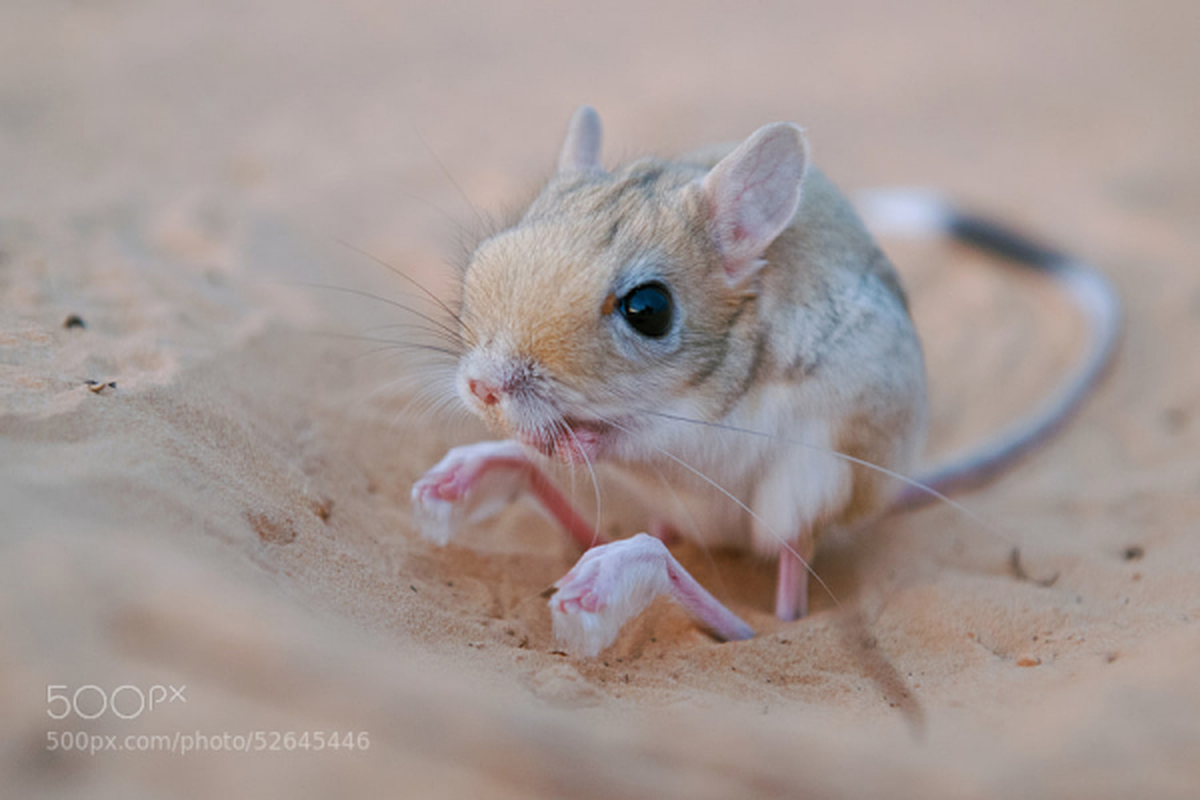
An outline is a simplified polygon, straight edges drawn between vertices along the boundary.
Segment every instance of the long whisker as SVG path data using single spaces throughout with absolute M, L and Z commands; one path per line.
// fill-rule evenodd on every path
M 402 374 L 370 390 L 356 399 L 353 407 L 364 406 L 381 395 L 389 395 L 396 398 L 407 397 L 397 417 L 404 416 L 415 410 L 423 416 L 442 416 L 446 415 L 470 417 L 452 390 L 454 369 L 452 363 L 439 359 L 422 363 L 408 360 L 408 368 Z
M 575 444 L 577 451 L 582 458 L 590 476 L 595 494 L 596 506 L 596 512 L 595 527 L 591 544 L 593 548 L 601 538 L 602 503 L 599 483 L 594 468 L 574 431 L 560 419 L 557 423 L 571 438 Z
M 443 174 L 470 210 L 475 219 L 476 224 L 482 229 L 486 226 L 486 222 L 479 210 L 450 171 L 418 129 L 414 126 L 413 131 L 430 157 L 437 165 Z
M 410 330 L 421 331 L 433 335 L 443 337 L 449 340 L 451 337 L 439 328 L 431 328 L 419 322 L 400 322 L 370 326 L 362 329 L 363 333 L 371 333 L 388 330 Z M 461 337 L 454 337 L 453 340 L 456 344 L 461 342 Z
M 423 389 L 418 389 L 408 400 L 404 407 L 397 412 L 396 419 L 416 414 L 423 414 L 431 418 L 447 419 L 456 421 L 473 419 L 469 412 L 460 404 L 454 396 L 443 393 L 428 392 Z
M 385 268 L 398 277 L 414 286 L 432 300 L 456 322 L 474 337 L 474 332 L 453 309 L 432 291 L 403 271 L 371 253 L 335 236 L 334 241 Z
M 744 502 L 707 475 L 675 455 L 651 443 L 650 447 L 702 480 L 725 496 L 757 522 L 780 543 L 782 547 L 797 559 L 804 567 L 806 571 L 822 588 L 840 609 L 841 603 L 826 582 L 821 578 L 807 561 L 776 531 L 769 525 Z M 633 436 L 634 431 L 611 419 L 605 419 L 603 421 Z
M 416 350 L 426 352 L 433 352 L 446 355 L 454 355 L 453 351 L 430 345 L 406 342 L 394 342 L 389 344 L 371 349 L 358 354 L 356 358 L 364 358 L 384 352 L 395 351 L 403 352 L 407 350 Z
M 347 334 L 332 332 L 315 331 L 306 333 L 306 335 L 385 345 L 384 347 L 376 348 L 359 355 L 367 355 L 392 349 L 410 349 L 434 352 L 456 358 L 460 355 L 459 351 L 428 344 L 403 340 L 396 340 L 380 337 L 372 337 L 354 334 Z
M 695 517 L 674 488 L 663 471 L 658 465 L 651 463 L 650 466 L 654 471 L 665 491 L 669 493 L 674 501 L 676 507 L 687 517 L 690 530 L 697 535 L 691 537 L 698 540 L 698 536 L 700 528 L 696 521 Z M 708 552 L 708 548 L 704 547 L 705 551 Z
M 877 472 L 900 481 L 950 506 L 983 528 L 995 533 L 983 518 L 959 502 L 952 499 L 930 486 L 903 474 L 839 451 L 800 440 L 765 432 L 718 422 L 713 422 L 674 415 L 642 408 L 640 413 L 673 421 L 717 429 L 767 439 L 824 453 Z
M 449 420 L 468 419 L 472 418 L 451 388 L 453 380 L 445 380 L 453 374 L 453 369 L 440 365 L 426 365 L 418 372 L 406 374 L 371 391 L 365 399 L 374 398 L 394 391 L 396 399 L 404 398 L 404 403 L 394 414 L 391 424 L 393 428 L 402 420 L 417 415 L 435 419 Z
M 461 355 L 461 342 L 451 337 L 441 330 L 430 328 L 421 323 L 393 323 L 393 324 L 374 326 L 362 329 L 361 334 L 365 336 L 370 336 L 389 331 L 408 332 L 414 332 L 430 337 L 433 341 L 440 342 L 447 347 L 451 348 L 457 355 Z
M 727 593 L 727 587 L 711 548 L 701 541 L 698 535 L 700 529 L 692 512 L 684 502 L 661 468 L 655 464 L 650 464 L 665 491 L 671 495 L 677 508 L 686 516 L 691 531 L 696 534 L 692 538 L 703 554 L 713 573 L 715 578 L 723 593 Z
M 408 305 L 368 292 L 348 287 L 301 281 L 295 281 L 291 284 L 306 287 L 350 294 L 381 302 L 409 313 L 428 322 L 461 342 L 461 335 L 458 330 L 443 322 Z

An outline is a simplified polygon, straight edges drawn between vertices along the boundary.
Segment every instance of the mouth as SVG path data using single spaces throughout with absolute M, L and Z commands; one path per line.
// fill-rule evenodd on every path
M 517 435 L 518 440 L 524 445 L 536 450 L 546 456 L 567 464 L 593 462 L 602 455 L 606 446 L 615 433 L 614 425 L 594 420 L 583 420 L 568 417 L 563 419 L 561 426 L 552 431 L 520 431 Z

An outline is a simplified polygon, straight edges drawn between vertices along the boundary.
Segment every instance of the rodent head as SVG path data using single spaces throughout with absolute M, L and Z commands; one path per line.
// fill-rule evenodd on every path
M 599 167 L 600 119 L 586 106 L 573 117 L 556 174 L 517 224 L 481 242 L 464 275 L 462 320 L 465 349 L 457 371 L 457 391 L 468 407 L 495 428 L 548 455 L 569 461 L 600 457 L 637 458 L 647 423 L 646 409 L 713 418 L 721 413 L 756 350 L 754 338 L 735 328 L 753 327 L 755 280 L 764 251 L 796 213 L 805 162 L 803 141 L 796 126 L 780 124 L 761 129 L 714 167 L 646 159 L 609 174 Z

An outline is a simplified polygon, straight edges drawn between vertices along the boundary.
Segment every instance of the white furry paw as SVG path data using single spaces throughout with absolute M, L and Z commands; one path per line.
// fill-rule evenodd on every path
M 657 595 L 670 591 L 669 563 L 671 556 L 661 541 L 646 534 L 639 534 L 631 538 L 596 547 L 587 551 L 570 571 L 555 584 L 557 591 L 549 600 L 555 637 L 573 654 L 590 657 L 597 655 L 614 641 L 625 623 L 646 608 Z
M 421 536 L 443 546 L 464 526 L 490 517 L 517 498 L 527 486 L 529 462 L 519 444 L 513 441 L 486 441 L 451 449 L 441 461 L 422 476 L 412 487 L 413 518 Z

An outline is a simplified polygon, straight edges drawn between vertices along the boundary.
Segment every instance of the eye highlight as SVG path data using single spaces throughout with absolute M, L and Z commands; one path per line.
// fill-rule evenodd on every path
M 640 334 L 649 338 L 660 338 L 666 335 L 670 330 L 673 319 L 673 302 L 669 289 L 660 282 L 650 282 L 635 287 L 618 301 L 619 311 L 629 325 Z

